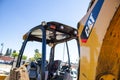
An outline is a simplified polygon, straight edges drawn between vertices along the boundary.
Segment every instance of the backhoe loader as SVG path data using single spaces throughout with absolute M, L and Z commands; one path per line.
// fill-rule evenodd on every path
M 58 43 L 65 41 L 65 42 L 72 39 L 76 39 L 78 45 L 79 63 L 77 75 L 77 79 L 75 80 L 120 80 L 120 37 L 120 0 L 91 0 L 89 6 L 85 15 L 78 23 L 77 28 L 77 32 L 76 29 L 70 28 L 70 31 L 67 27 L 65 30 L 59 30 L 53 26 L 51 27 L 54 28 L 55 33 L 56 31 L 60 31 L 60 33 L 65 33 L 61 35 L 67 34 L 65 38 L 58 40 L 57 40 L 53 38 L 57 36 L 55 35 L 50 38 L 54 40 L 49 40 L 48 35 L 47 37 L 44 33 L 45 29 L 41 28 L 43 36 L 42 35 L 42 39 L 36 35 L 37 36 L 34 35 L 37 27 L 32 29 L 33 31 L 33 33 L 30 32 L 25 35 L 28 35 L 24 37 L 26 37 L 25 40 L 27 39 L 33 41 L 31 40 L 42 41 L 46 41 L 41 45 L 43 45 L 43 49 L 42 62 L 41 79 L 39 80 L 45 80 L 45 57 L 46 53 L 44 49 L 46 49 L 45 47 L 46 43 L 50 43 L 50 42 L 54 43 L 54 41 Z M 20 67 L 20 63 L 19 63 L 21 60 L 22 54 L 20 54 L 17 63 L 16 68 Z M 51 62 L 53 61 L 52 57 L 51 55 L 50 61 Z M 50 76 L 46 79 L 51 80 L 50 77 L 52 76 Z M 54 46 L 53 49 L 52 48 L 51 52 L 54 50 Z M 59 79 L 55 79 L 58 80 L 62 77 L 59 76 Z M 63 80 L 67 80 L 68 79 L 63 79 L 63 75 L 62 78 Z M 32 37 L 28 37 L 29 34 Z M 26 43 L 25 41 L 24 46 Z M 23 52 L 23 50 L 20 51 Z M 68 37 L 71 36 L 73 37 Z M 50 54 L 53 55 L 52 53 Z M 70 68 L 70 63 L 69 66 Z

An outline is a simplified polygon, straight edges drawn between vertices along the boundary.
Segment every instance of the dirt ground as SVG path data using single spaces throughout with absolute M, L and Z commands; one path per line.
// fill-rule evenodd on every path
M 5 64 L 0 64 L 0 75 L 3 74 L 9 74 L 11 67 L 11 65 Z

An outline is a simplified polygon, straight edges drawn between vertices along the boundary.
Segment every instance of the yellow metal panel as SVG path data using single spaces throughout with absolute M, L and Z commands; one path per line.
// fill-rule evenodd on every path
M 8 75 L 0 75 L 0 80 L 4 80 L 7 76 Z
M 118 10 L 118 12 L 116 12 L 120 3 L 120 0 L 104 0 L 104 3 L 101 9 L 95 24 L 94 25 L 93 29 L 86 43 L 82 43 L 81 40 L 81 38 L 79 37 L 81 49 L 81 53 L 80 66 L 80 75 L 79 80 L 96 80 L 94 79 L 100 80 L 96 77 L 100 74 L 101 77 L 101 72 L 107 69 L 107 66 L 106 68 L 102 68 L 101 65 L 102 66 L 108 62 L 109 64 L 110 62 L 109 66 L 112 63 L 113 65 L 117 64 L 117 61 L 120 62 L 120 60 L 113 60 L 114 63 L 113 64 L 111 59 L 111 61 L 108 60 L 112 58 L 114 59 L 116 55 L 109 54 L 109 53 L 112 53 L 115 51 L 118 53 L 120 52 L 118 48 L 117 50 L 117 47 L 119 47 L 118 43 L 119 41 L 117 36 L 117 38 L 113 38 L 109 36 L 108 35 L 108 31 L 109 33 L 109 35 L 115 36 L 114 33 L 115 35 L 120 37 L 120 36 L 116 34 L 119 34 L 120 22 L 119 18 L 118 18 L 120 14 Z M 78 28 L 79 36 L 80 36 L 87 20 L 95 4 L 94 3 L 93 6 L 91 8 L 79 23 Z M 101 78 L 107 78 L 103 80 L 112 80 L 109 78 L 114 78 L 114 76 L 110 74 L 102 76 Z M 115 69 L 115 76 L 117 73 L 118 69 L 118 66 L 114 66 L 113 70 Z M 112 41 L 107 41 L 108 39 L 109 37 L 111 40 Z M 112 47 L 116 45 L 117 46 L 116 49 L 114 50 L 115 47 Z M 119 28 L 114 29 L 114 27 L 116 27 L 118 26 Z M 111 33 L 110 34 L 109 29 L 113 32 Z M 110 26 L 115 26 L 113 27 L 110 29 Z M 104 53 L 108 53 L 108 54 L 104 55 L 101 54 L 106 54 Z M 117 42 L 115 42 L 115 39 L 117 39 Z M 96 0 L 95 3 L 97 1 L 99 0 Z M 116 14 L 117 16 L 115 19 Z M 102 45 L 106 45 L 107 46 L 104 46 Z M 100 67 L 101 67 L 101 69 L 99 69 Z M 105 41 L 106 38 L 106 43 Z M 109 57 L 112 56 L 114 57 Z M 113 17 L 114 15 L 114 19 Z M 102 46 L 102 48 L 100 47 Z M 117 30 L 119 31 L 116 31 Z
M 104 80 L 108 79 L 110 80 L 112 78 L 116 80 L 118 80 L 120 78 L 119 73 L 120 75 L 120 7 L 119 7 L 117 12 L 115 14 L 109 26 L 109 28 L 108 28 L 105 36 L 103 42 L 100 53 L 98 61 L 97 69 L 96 74 L 96 78 L 101 78 L 99 77 L 105 78 Z

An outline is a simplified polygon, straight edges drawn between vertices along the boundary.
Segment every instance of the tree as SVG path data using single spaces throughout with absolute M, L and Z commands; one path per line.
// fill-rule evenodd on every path
M 39 50 L 37 49 L 35 49 L 35 53 L 39 53 Z
M 36 61 L 37 60 L 40 58 L 41 58 L 42 55 L 39 53 L 35 53 L 34 57 Z
M 16 50 L 14 50 L 13 53 L 16 53 Z
M 12 51 L 12 49 L 7 48 L 6 52 L 4 56 L 10 56 Z
M 12 54 L 12 58 L 13 56 L 15 60 L 15 57 L 18 57 L 18 54 L 15 49 Z
M 28 59 L 27 58 L 27 56 L 23 55 L 22 58 L 24 60 Z
M 8 47 L 4 56 L 8 56 L 9 54 L 9 49 Z
M 32 57 L 28 59 L 31 61 L 35 61 L 35 59 L 36 58 Z
M 0 56 L 4 55 L 3 54 L 2 51 L 3 51 L 4 43 L 1 43 L 1 47 Z
M 9 51 L 10 57 L 12 53 L 12 49 L 10 49 Z
M 40 51 L 37 49 L 35 51 L 35 55 L 34 56 L 35 60 L 39 60 L 37 59 L 42 58 L 42 54 L 38 52 Z
M 1 56 L 4 54 L 0 53 L 0 57 Z

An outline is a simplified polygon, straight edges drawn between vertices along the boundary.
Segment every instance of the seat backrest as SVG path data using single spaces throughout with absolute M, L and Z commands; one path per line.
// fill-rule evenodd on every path
M 33 62 L 31 62 L 29 72 L 29 77 L 32 78 L 37 78 L 38 77 L 37 68 L 37 64 Z
M 72 76 L 69 74 L 71 73 L 65 72 L 64 79 L 62 80 L 73 80 Z
M 52 65 L 52 71 L 55 72 L 60 68 L 61 60 L 55 60 Z

